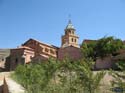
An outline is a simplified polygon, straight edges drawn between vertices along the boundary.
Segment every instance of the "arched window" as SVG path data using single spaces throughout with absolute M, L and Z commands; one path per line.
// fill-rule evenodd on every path
M 76 38 L 75 41 L 76 43 Z
M 47 48 L 45 48 L 45 52 L 49 52 L 49 49 Z
M 72 43 L 74 41 L 73 37 L 72 39 Z
M 69 34 L 71 34 L 71 30 L 69 30 Z

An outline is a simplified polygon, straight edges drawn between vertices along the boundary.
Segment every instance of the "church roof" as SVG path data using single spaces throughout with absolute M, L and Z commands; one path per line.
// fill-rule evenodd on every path
M 67 24 L 66 29 L 75 29 L 71 21 L 72 20 L 69 20 L 68 25 Z
M 34 41 L 40 44 L 47 45 L 45 46 L 51 47 L 57 49 L 58 49 L 58 47 L 53 45 L 48 45 L 50 44 L 43 43 L 37 40 L 31 38 L 23 44 L 21 45 L 24 46 L 30 41 Z

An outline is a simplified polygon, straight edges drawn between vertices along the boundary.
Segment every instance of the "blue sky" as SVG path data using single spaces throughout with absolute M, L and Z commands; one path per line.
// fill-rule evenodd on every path
M 14 48 L 21 45 L 23 43 L 30 38 L 33 38 L 45 43 L 52 44 L 58 46 L 62 45 L 61 44 L 61 34 L 62 36 L 64 34 L 64 30 L 67 24 L 69 19 L 68 15 L 70 14 L 71 16 L 72 22 L 75 28 L 76 28 L 76 33 L 80 36 L 79 43 L 81 43 L 83 39 L 98 39 L 105 36 L 114 36 L 123 40 L 125 40 L 125 0 L 0 0 L 0 48 Z

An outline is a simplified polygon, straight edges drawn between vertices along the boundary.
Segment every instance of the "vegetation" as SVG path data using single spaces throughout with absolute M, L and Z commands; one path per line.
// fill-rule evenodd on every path
M 97 93 L 97 91 L 95 90 L 99 89 L 100 82 L 103 77 L 105 73 L 105 72 L 102 71 L 95 74 L 91 69 L 93 65 L 88 62 L 84 61 L 86 60 L 81 60 L 77 62 L 73 62 L 73 61 L 67 59 L 61 62 L 59 62 L 56 60 L 50 59 L 49 61 L 42 63 L 44 62 L 37 64 L 31 64 L 23 66 L 23 65 L 18 66 L 13 75 L 12 76 L 13 78 L 23 86 L 25 87 L 28 93 L 65 93 Z
M 82 46 L 82 49 L 83 53 L 85 56 L 85 57 L 94 59 L 94 61 L 97 57 L 101 57 L 102 58 L 106 56 L 115 54 L 119 50 L 124 48 L 124 44 L 123 44 L 122 40 L 114 38 L 115 37 L 109 36 L 111 37 L 104 37 L 96 41 L 93 41 L 87 44 L 88 43 L 84 43 Z
M 122 60 L 121 62 L 118 62 L 117 64 L 120 69 L 120 71 L 113 71 L 113 69 L 110 73 L 114 78 L 115 79 L 111 81 L 112 87 L 121 88 L 122 90 L 125 89 L 125 64 Z
M 95 52 L 96 46 L 96 42 L 98 41 L 92 41 L 88 43 L 84 43 L 82 46 L 82 50 L 84 57 L 84 58 L 88 59 L 92 58 L 91 59 L 95 60 L 96 56 L 96 50 Z
M 79 85 L 81 85 L 85 92 L 86 93 L 97 93 L 97 89 L 99 89 L 101 85 L 100 86 L 100 82 L 103 78 L 105 74 L 105 72 L 103 71 L 98 72 L 95 74 L 92 70 L 93 62 L 87 62 L 83 61 L 78 64 L 80 65 L 77 65 L 77 72 L 76 70 L 77 74 L 78 77 L 77 82 L 79 82 Z
M 98 41 L 96 47 L 96 53 L 97 57 L 104 57 L 110 54 L 112 55 L 112 54 L 117 52 L 119 50 L 123 48 L 123 44 L 122 40 L 118 39 L 116 39 L 113 37 L 105 37 L 99 40 Z

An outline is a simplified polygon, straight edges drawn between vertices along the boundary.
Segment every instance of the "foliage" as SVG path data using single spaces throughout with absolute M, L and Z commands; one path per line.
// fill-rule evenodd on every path
M 123 48 L 123 44 L 122 40 L 118 39 L 115 39 L 115 38 L 111 36 L 112 37 L 105 37 L 99 40 L 98 41 L 96 47 L 96 56 L 99 57 L 104 57 L 110 54 L 112 54 Z
M 119 51 L 117 50 L 123 49 L 125 47 L 122 41 L 122 40 L 114 38 L 115 37 L 109 36 L 111 37 L 104 37 L 96 41 L 91 42 L 87 44 L 88 43 L 84 43 L 82 46 L 82 50 L 84 54 L 85 57 L 94 59 L 95 61 L 96 57 L 101 57 L 102 58 L 106 56 L 111 55 L 117 52 Z
M 125 63 L 123 62 L 118 62 L 117 65 L 120 69 L 120 71 L 115 71 L 111 70 L 110 74 L 113 76 L 114 80 L 111 81 L 112 88 L 113 87 L 118 87 L 124 89 L 125 89 Z
M 50 60 L 36 64 L 32 63 L 34 64 L 22 65 L 18 66 L 13 75 L 12 76 L 13 78 L 23 86 L 25 87 L 28 93 L 65 93 L 95 93 L 95 90 L 99 88 L 100 82 L 103 77 L 105 73 L 102 71 L 96 73 L 96 74 L 91 70 L 93 65 L 88 62 L 85 61 L 87 60 L 72 61 L 68 59 L 66 59 L 60 62 L 56 60 L 52 59 L 50 59 Z
M 89 43 L 90 44 L 84 43 L 82 46 L 82 51 L 85 58 L 90 58 L 95 59 L 96 54 L 95 56 L 95 54 L 96 42 L 97 41 L 93 41 Z
M 94 65 L 92 63 L 94 62 L 87 62 L 83 61 L 79 63 L 80 64 L 76 66 L 77 74 L 78 80 L 77 78 L 79 85 L 80 83 L 83 89 L 86 93 L 97 93 L 97 89 L 100 87 L 100 83 L 103 78 L 105 74 L 105 73 L 106 72 L 102 71 L 95 73 L 91 70 L 91 67 Z
M 117 59 L 115 63 L 113 64 L 112 69 L 118 71 L 123 71 L 124 68 L 125 70 L 124 65 L 125 67 L 125 60 L 121 58 L 122 59 L 118 58 L 120 59 Z
M 50 61 L 52 62 L 48 61 L 44 63 L 34 64 L 23 65 L 25 66 L 21 65 L 19 65 L 16 69 L 14 75 L 11 76 L 16 80 L 23 86 L 27 89 L 29 93 L 39 93 L 39 91 L 42 91 L 46 86 L 49 82 L 51 78 L 52 78 L 54 73 L 52 72 L 56 72 L 54 70 L 56 69 L 56 65 L 58 65 L 58 62 L 57 64 L 53 63 L 56 62 L 52 60 Z

